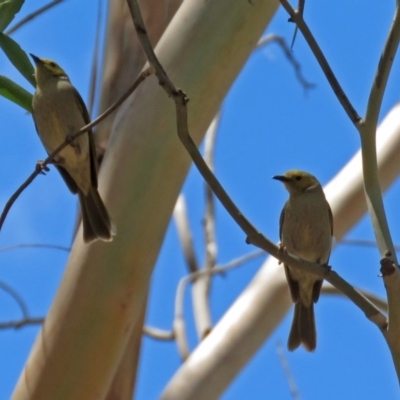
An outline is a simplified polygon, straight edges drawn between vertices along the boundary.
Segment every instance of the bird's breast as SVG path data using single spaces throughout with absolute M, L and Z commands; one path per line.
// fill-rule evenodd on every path
M 304 195 L 303 198 L 296 199 L 289 199 L 285 207 L 283 224 L 282 229 L 282 243 L 286 248 L 288 252 L 301 258 L 308 261 L 324 263 L 328 261 L 331 245 L 331 225 L 329 211 L 329 207 L 323 195 L 319 198 L 313 198 L 314 194 L 310 195 Z

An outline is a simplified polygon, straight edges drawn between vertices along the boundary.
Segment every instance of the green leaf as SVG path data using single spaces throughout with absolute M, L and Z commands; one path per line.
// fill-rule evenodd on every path
M 29 112 L 32 112 L 32 94 L 27 91 L 23 88 L 6 77 L 1 75 L 0 76 L 0 95 L 12 101 L 18 105 L 22 107 Z
M 0 0 L 0 32 L 3 32 L 4 30 L 10 23 L 14 18 L 16 13 L 18 13 L 24 2 L 24 0 Z
M 11 62 L 26 79 L 35 87 L 36 83 L 33 76 L 34 72 L 34 69 L 27 55 L 21 48 L 17 42 L 16 42 L 8 36 L 0 32 L 0 46 L 4 52 Z

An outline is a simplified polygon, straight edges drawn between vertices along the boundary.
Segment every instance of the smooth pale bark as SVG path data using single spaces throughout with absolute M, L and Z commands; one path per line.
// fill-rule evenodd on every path
M 101 85 L 100 111 L 102 112 L 121 96 L 126 89 L 140 72 L 146 62 L 145 55 L 135 34 L 131 16 L 126 2 L 109 0 L 108 17 L 106 32 L 106 40 L 103 61 L 103 73 Z M 142 332 L 141 328 L 146 312 L 145 304 L 142 311 L 143 317 L 133 329 L 131 336 L 122 357 L 110 388 L 105 400 L 131 400 L 134 394 L 142 337 Z M 152 43 L 156 44 L 183 0 L 143 0 L 139 2 L 148 34 Z M 96 128 L 96 143 L 102 155 L 107 147 L 107 142 L 114 119 L 117 113 L 115 112 Z M 121 63 L 130 67 L 128 68 L 120 68 Z
M 219 398 L 225 389 L 279 324 L 292 306 L 283 269 L 274 258 L 270 257 L 264 264 L 252 281 L 206 338 L 194 351 L 168 384 L 162 396 L 162 400 L 207 400 Z M 363 190 L 361 155 L 359 151 L 324 189 L 334 215 L 334 233 L 337 240 L 341 239 L 367 211 Z M 400 173 L 400 106 L 396 105 L 378 128 L 377 147 L 382 190 L 386 190 Z
M 86 400 L 104 398 L 115 373 L 120 359 L 145 304 L 151 274 L 176 200 L 190 165 L 190 160 L 177 138 L 174 106 L 152 76 L 120 109 L 114 121 L 100 176 L 99 188 L 102 196 L 118 228 L 118 234 L 112 243 L 96 242 L 87 246 L 82 242 L 80 229 L 75 240 L 68 264 L 57 295 L 31 353 L 13 395 L 13 400 L 28 399 Z M 279 2 L 272 0 L 233 1 L 219 0 L 207 1 L 185 0 L 157 46 L 157 53 L 164 67 L 176 84 L 185 90 L 190 98 L 189 109 L 189 122 L 192 136 L 199 143 L 227 92 L 276 10 Z M 120 69 L 130 66 L 121 64 Z

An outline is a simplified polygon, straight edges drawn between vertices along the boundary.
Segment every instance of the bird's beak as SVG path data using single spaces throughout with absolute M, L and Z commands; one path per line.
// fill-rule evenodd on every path
M 277 176 L 273 176 L 272 179 L 278 180 L 282 182 L 287 182 L 291 180 L 287 177 L 283 175 L 275 175 Z
M 30 53 L 30 55 L 33 60 L 35 64 L 36 65 L 43 64 L 42 60 L 38 57 Z

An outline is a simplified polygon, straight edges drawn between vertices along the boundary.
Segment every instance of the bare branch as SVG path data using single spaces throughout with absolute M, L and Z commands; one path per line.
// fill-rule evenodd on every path
M 372 240 L 354 239 L 343 239 L 336 244 L 338 245 L 343 245 L 356 246 L 373 247 L 377 248 L 377 242 Z M 394 249 L 397 251 L 400 251 L 400 245 L 394 245 Z
M 19 22 L 5 32 L 6 35 L 10 35 L 27 23 L 46 11 L 55 6 L 63 1 L 64 0 L 53 0 L 53 1 L 38 9 L 32 13 L 28 15 Z
M 342 106 L 350 119 L 357 128 L 361 122 L 361 118 L 352 105 L 339 83 L 319 46 L 304 20 L 301 13 L 293 9 L 287 0 L 280 0 L 280 2 L 290 16 L 291 20 L 296 23 L 314 54 L 321 68 L 332 88 Z
M 198 270 L 198 266 L 197 259 L 195 253 L 192 236 L 189 224 L 186 207 L 186 203 L 184 195 L 180 194 L 175 205 L 174 212 L 173 213 L 181 245 L 189 272 L 193 273 Z
M 215 216 L 214 195 L 209 185 L 205 181 L 205 191 L 206 207 L 204 224 L 205 244 L 206 247 L 205 268 L 210 269 L 214 267 L 216 263 L 217 246 L 215 234 Z M 220 117 L 220 112 L 215 117 L 210 126 L 205 137 L 204 156 L 205 161 L 211 171 L 214 171 L 214 152 L 216 137 L 218 129 Z
M 90 123 L 83 127 L 77 132 L 71 135 L 50 154 L 44 161 L 37 165 L 35 170 L 25 181 L 10 198 L 7 202 L 0 217 L 0 230 L 1 230 L 8 213 L 12 206 L 19 196 L 39 174 L 43 174 L 43 170 L 47 170 L 47 165 L 52 162 L 54 158 L 64 147 L 73 142 L 76 138 L 95 126 L 109 115 L 115 110 L 128 98 L 144 79 L 148 77 L 151 73 L 150 69 L 145 69 L 138 77 L 135 81 L 119 99 L 99 116 Z
M 265 254 L 264 251 L 257 250 L 257 251 L 248 254 L 237 258 L 222 266 L 216 266 L 211 269 L 206 269 L 198 270 L 187 276 L 181 279 L 178 285 L 175 298 L 175 315 L 173 324 L 179 352 L 184 361 L 190 354 L 186 336 L 186 326 L 184 318 L 184 296 L 187 284 L 194 281 L 199 278 L 205 276 L 211 276 L 217 274 L 222 274 L 230 270 L 238 267 L 248 262 Z
M 368 291 L 359 288 L 358 290 L 367 298 L 378 307 L 381 311 L 386 313 L 387 311 L 387 302 L 382 298 Z M 343 293 L 333 286 L 329 284 L 324 283 L 322 287 L 321 293 L 328 295 L 335 295 L 343 297 Z
M 33 243 L 31 244 L 23 244 L 7 246 L 2 248 L 0 248 L 0 253 L 12 250 L 24 248 L 39 248 L 60 250 L 62 251 L 69 252 L 71 248 L 67 247 L 58 245 L 46 244 L 39 244 Z
M 285 355 L 283 347 L 280 341 L 278 341 L 277 344 L 277 351 L 280 362 L 285 374 L 287 380 L 291 395 L 293 399 L 294 400 L 300 400 L 301 398 L 295 381 L 292 373 L 287 359 Z
M 175 333 L 172 331 L 167 331 L 157 328 L 148 326 L 144 326 L 143 329 L 143 333 L 149 337 L 158 340 L 166 341 L 170 341 L 175 339 Z
M 6 322 L 0 323 L 0 329 L 8 329 L 12 328 L 17 329 L 30 325 L 39 325 L 44 323 L 45 318 L 40 318 L 42 317 L 36 318 L 28 317 L 23 319 L 15 321 Z
M 299 0 L 298 4 L 298 8 L 297 10 L 302 17 L 303 17 L 305 4 L 305 0 Z M 296 24 L 291 44 L 290 49 L 293 50 L 294 45 L 298 31 L 298 27 Z M 289 21 L 289 22 L 293 22 L 290 18 Z
M 300 64 L 293 55 L 284 38 L 278 35 L 274 34 L 268 34 L 260 39 L 258 43 L 256 48 L 259 49 L 272 42 L 276 42 L 280 46 L 283 51 L 285 56 L 289 62 L 293 67 L 295 71 L 296 77 L 305 90 L 306 91 L 315 87 L 315 84 L 307 81 L 304 77 L 302 73 Z
M 0 282 L 0 289 L 1 289 L 7 293 L 16 301 L 20 308 L 23 315 L 23 318 L 26 319 L 29 317 L 29 313 L 26 304 L 20 295 L 9 285 L 1 281 Z

